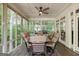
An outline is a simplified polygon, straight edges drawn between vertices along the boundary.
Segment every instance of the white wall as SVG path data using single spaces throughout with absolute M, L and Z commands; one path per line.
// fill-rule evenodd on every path
M 77 30 L 76 23 L 76 17 L 75 10 L 79 8 L 79 4 L 73 4 L 67 8 L 59 14 L 56 18 L 58 20 L 59 18 L 59 20 L 63 17 L 65 16 L 66 18 L 65 22 L 66 20 L 66 41 L 62 41 L 61 38 L 59 41 L 69 48 L 71 48 L 75 51 L 76 46 L 77 44 L 76 45 L 77 36 L 77 32 L 76 28 Z M 74 25 L 74 43 L 72 47 L 71 40 L 72 40 L 71 35 L 71 20 L 72 16 L 71 18 L 70 14 L 72 11 L 74 13 L 73 17 L 74 23 L 73 27 Z M 60 27 L 59 26 L 59 28 L 60 28 Z
M 70 19 L 71 21 L 70 16 L 70 14 L 73 10 L 72 6 L 69 7 L 60 14 L 59 15 L 58 17 L 55 17 L 60 20 L 61 18 L 65 16 L 66 17 L 65 21 L 66 25 L 66 41 L 62 41 L 61 38 L 59 41 L 65 45 L 70 48 L 70 43 L 72 42 L 68 39 L 71 39 L 71 24 Z M 60 27 L 59 26 L 59 28 L 60 28 Z

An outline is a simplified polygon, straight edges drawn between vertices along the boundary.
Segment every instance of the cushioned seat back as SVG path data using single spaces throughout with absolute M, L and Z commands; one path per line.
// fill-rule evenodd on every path
M 53 38 L 52 37 L 52 42 L 57 42 L 59 38 L 59 34 L 57 33 L 56 32 Z
M 25 41 L 26 43 L 28 41 L 30 36 L 28 32 L 26 32 L 23 34 L 23 38 Z

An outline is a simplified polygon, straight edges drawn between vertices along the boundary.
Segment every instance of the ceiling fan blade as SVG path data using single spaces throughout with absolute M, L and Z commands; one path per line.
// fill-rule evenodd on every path
M 43 12 L 44 14 L 48 14 L 48 12 Z
M 44 9 L 42 10 L 45 11 L 49 9 L 49 7 L 48 7 Z
M 40 9 L 36 7 L 35 7 L 38 11 Z

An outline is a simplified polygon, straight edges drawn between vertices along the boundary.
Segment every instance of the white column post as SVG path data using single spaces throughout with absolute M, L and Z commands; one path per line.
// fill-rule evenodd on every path
M 13 29 L 13 16 L 11 15 L 11 17 L 10 17 L 10 47 L 9 47 L 9 51 L 12 51 L 13 48 L 13 30 L 12 29 Z M 11 13 L 12 14 L 12 13 Z
M 5 53 L 7 52 L 7 4 L 3 4 L 3 14 L 2 27 L 2 52 Z
M 18 15 L 16 13 L 16 27 L 15 34 L 16 32 L 15 36 L 15 40 L 14 38 L 15 42 L 15 47 L 17 47 L 17 33 L 18 25 L 17 27 L 18 23 L 17 25 L 18 21 Z
M 23 29 L 23 18 L 21 16 L 21 32 L 22 30 L 21 35 L 21 45 L 23 42 L 23 37 L 22 39 Z
M 76 43 L 77 35 L 76 37 L 77 31 L 78 27 L 77 29 L 78 24 L 77 26 L 77 21 L 75 11 L 74 12 L 74 17 L 73 18 L 74 22 L 73 27 L 74 33 L 73 44 L 73 51 L 77 50 L 76 49 Z

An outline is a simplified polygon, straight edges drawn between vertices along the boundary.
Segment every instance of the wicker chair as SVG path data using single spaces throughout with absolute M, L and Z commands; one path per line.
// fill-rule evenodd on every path
M 56 47 L 59 37 L 59 34 L 57 32 L 52 39 L 52 40 L 46 43 L 46 46 L 50 48 L 51 48 L 51 54 L 55 52 L 54 51 Z
M 30 36 L 28 32 L 24 32 L 26 33 L 23 33 L 23 39 L 24 41 L 28 52 L 31 50 L 29 49 L 31 45 L 30 45 L 29 41 L 30 37 L 29 39 Z

